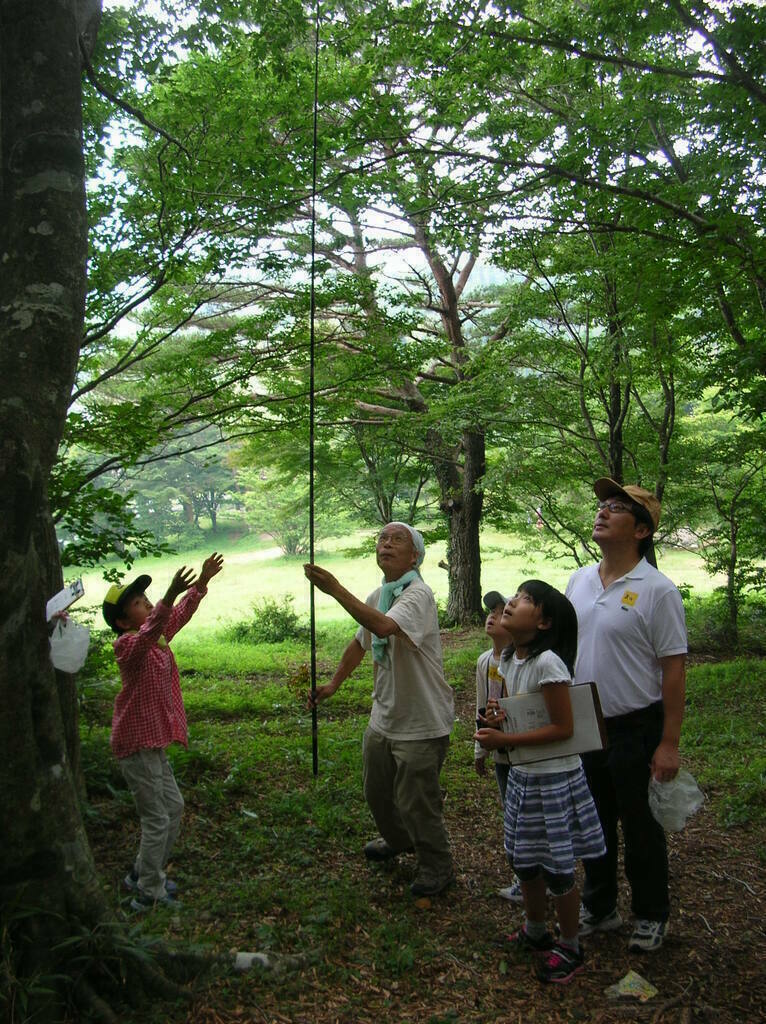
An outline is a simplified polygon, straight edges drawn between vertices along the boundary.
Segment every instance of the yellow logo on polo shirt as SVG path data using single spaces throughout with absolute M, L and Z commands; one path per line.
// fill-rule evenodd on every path
M 637 593 L 626 590 L 623 595 L 620 603 L 624 606 L 633 607 L 638 599 L 638 595 Z

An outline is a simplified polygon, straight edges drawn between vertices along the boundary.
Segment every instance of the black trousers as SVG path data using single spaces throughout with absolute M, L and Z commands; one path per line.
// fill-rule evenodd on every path
M 617 877 L 618 823 L 622 826 L 625 871 L 632 893 L 631 909 L 637 918 L 666 921 L 669 915 L 667 846 L 664 831 L 651 814 L 648 802 L 648 790 L 651 758 L 661 739 L 664 719 L 662 703 L 658 702 L 642 709 L 606 720 L 608 742 L 605 750 L 586 753 L 582 758 L 587 780 L 599 814 L 608 852 L 602 857 L 583 861 L 585 876 L 582 900 L 587 910 L 598 918 L 606 915 L 616 908 L 618 890 Z

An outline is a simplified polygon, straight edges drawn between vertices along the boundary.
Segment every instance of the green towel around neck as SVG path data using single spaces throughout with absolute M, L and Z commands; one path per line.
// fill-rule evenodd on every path
M 420 577 L 420 573 L 414 569 L 407 572 L 397 580 L 383 583 L 380 593 L 377 607 L 380 612 L 387 613 L 394 601 L 412 581 Z M 372 648 L 374 661 L 384 666 L 388 661 L 388 637 L 380 638 L 372 633 Z

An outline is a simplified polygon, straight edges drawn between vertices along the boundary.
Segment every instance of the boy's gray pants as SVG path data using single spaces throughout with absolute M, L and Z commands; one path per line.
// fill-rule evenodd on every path
M 165 894 L 165 866 L 178 833 L 184 806 L 183 800 L 164 750 L 159 747 L 141 750 L 118 761 L 124 777 L 133 796 L 141 824 L 141 841 L 135 867 L 138 877 L 139 890 L 157 900 Z
M 363 741 L 363 769 L 364 795 L 382 837 L 396 852 L 414 848 L 418 863 L 417 879 L 426 882 L 442 882 L 452 877 L 452 861 L 442 812 L 443 804 L 439 775 L 449 747 L 449 736 L 407 741 L 388 739 L 368 726 Z

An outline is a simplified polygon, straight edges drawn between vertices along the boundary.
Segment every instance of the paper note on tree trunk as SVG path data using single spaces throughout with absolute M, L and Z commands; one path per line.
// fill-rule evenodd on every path
M 64 611 L 80 597 L 84 595 L 83 580 L 79 579 L 65 587 L 54 596 L 48 600 L 46 607 L 46 618 L 48 622 L 56 612 Z

